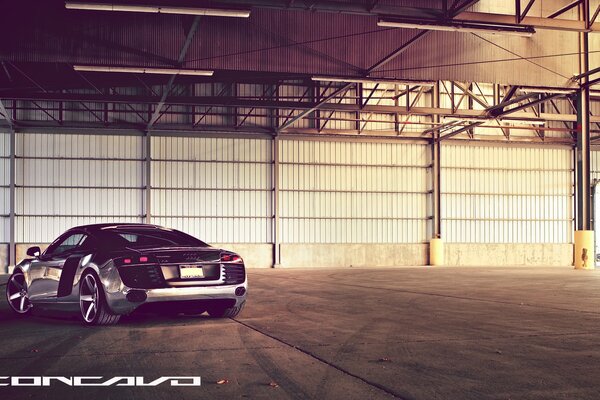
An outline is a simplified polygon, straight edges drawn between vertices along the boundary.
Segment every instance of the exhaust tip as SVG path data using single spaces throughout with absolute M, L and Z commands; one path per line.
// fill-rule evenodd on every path
M 126 298 L 128 301 L 136 303 L 143 302 L 147 299 L 147 295 L 145 291 L 141 290 L 132 290 L 127 293 Z
M 235 295 L 238 296 L 242 296 L 246 293 L 246 289 L 243 287 L 239 287 L 235 289 Z

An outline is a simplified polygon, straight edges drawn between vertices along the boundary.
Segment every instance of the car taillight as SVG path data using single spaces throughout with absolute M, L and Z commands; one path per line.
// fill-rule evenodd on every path
M 238 263 L 242 263 L 243 261 L 241 257 L 237 255 L 227 254 L 222 254 L 221 257 L 221 262 L 227 262 Z
M 158 262 L 155 258 L 147 256 L 129 256 L 131 257 L 126 257 L 118 259 L 115 260 L 118 265 L 131 265 L 149 263 L 156 263 Z

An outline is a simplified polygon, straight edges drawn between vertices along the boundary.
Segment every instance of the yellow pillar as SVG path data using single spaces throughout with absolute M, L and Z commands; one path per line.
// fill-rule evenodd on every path
M 579 231 L 575 231 L 574 250 L 574 265 L 575 269 L 595 269 L 595 252 L 594 231 L 588 230 L 581 230 Z
M 439 238 L 435 238 L 430 240 L 430 266 L 440 266 L 444 264 L 444 247 L 443 240 Z

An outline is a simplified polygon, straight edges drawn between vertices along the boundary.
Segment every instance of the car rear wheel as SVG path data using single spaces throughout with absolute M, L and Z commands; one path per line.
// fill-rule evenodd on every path
M 211 307 L 207 310 L 209 315 L 214 318 L 232 318 L 236 316 L 241 312 L 243 308 L 245 303 L 243 303 L 239 306 L 227 308 L 219 307 Z
M 113 314 L 107 305 L 103 289 L 100 281 L 95 272 L 90 271 L 83 274 L 80 283 L 79 297 L 80 299 L 80 314 L 83 322 L 87 325 L 111 325 L 115 324 L 119 321 L 120 315 Z
M 16 270 L 11 276 L 7 282 L 6 293 L 7 300 L 13 312 L 20 315 L 25 315 L 30 314 L 32 306 L 31 302 L 29 299 L 27 283 L 24 275 L 21 270 Z

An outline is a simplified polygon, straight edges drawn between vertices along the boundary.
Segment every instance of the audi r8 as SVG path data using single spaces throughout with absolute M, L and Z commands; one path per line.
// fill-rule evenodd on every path
M 6 286 L 6 296 L 11 309 L 20 316 L 30 314 L 34 309 L 53 310 L 78 313 L 83 323 L 89 325 L 108 325 L 117 323 L 120 317 L 142 308 L 161 312 L 199 314 L 206 312 L 212 317 L 234 317 L 243 309 L 247 294 L 247 279 L 243 260 L 237 253 L 212 247 L 198 239 L 180 231 L 149 224 L 96 224 L 72 228 L 60 236 L 42 253 L 38 246 L 27 249 L 27 254 L 30 258 L 25 259 L 16 266 Z

